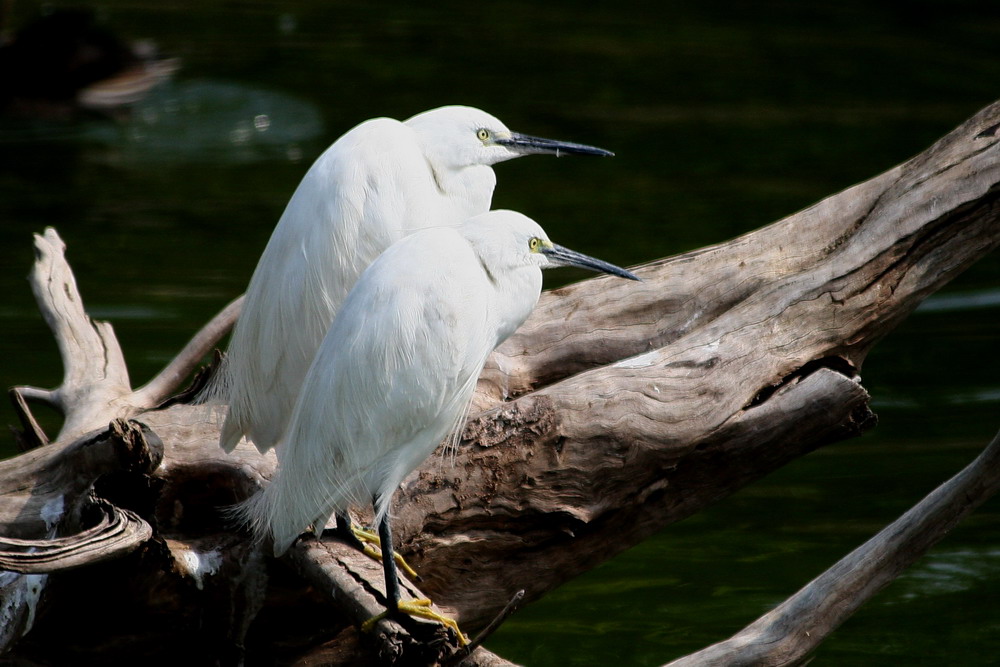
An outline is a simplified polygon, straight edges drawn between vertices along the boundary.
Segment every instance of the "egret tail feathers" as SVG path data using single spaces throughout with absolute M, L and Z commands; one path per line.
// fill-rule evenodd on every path
M 247 499 L 235 505 L 231 506 L 226 510 L 227 518 L 237 525 L 243 526 L 251 532 L 254 542 L 262 544 L 269 535 L 272 539 L 274 556 L 279 557 L 287 551 L 303 529 L 296 528 L 294 523 L 288 521 L 280 522 L 274 521 L 273 500 L 270 494 L 266 493 L 266 489 L 262 489 Z
M 243 435 L 242 428 L 236 424 L 236 420 L 230 418 L 230 415 L 227 415 L 220 432 L 220 438 L 219 442 L 220 446 L 225 452 L 230 453 L 235 449 Z
M 215 406 L 217 423 L 221 421 L 219 444 L 226 453 L 231 453 L 239 443 L 244 433 L 244 428 L 232 409 L 222 410 L 231 402 L 232 394 L 232 380 L 227 356 L 223 360 L 213 376 L 195 399 L 195 403 Z M 222 412 L 226 412 L 224 419 L 220 419 Z

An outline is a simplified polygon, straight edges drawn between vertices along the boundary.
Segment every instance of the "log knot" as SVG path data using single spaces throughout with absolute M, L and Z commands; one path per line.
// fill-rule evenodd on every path
M 125 472 L 136 474 L 150 474 L 159 466 L 163 457 L 163 444 L 159 437 L 146 425 L 134 420 L 115 419 L 108 425 L 113 444 L 115 454 Z
M 462 442 L 473 442 L 484 448 L 497 447 L 501 445 L 515 447 L 531 444 L 547 436 L 553 436 L 558 433 L 558 414 L 550 398 L 539 395 L 508 403 L 480 414 L 468 421 L 462 436 Z

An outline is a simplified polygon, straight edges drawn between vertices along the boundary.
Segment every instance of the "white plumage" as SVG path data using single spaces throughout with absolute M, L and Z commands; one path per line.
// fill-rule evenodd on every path
M 376 500 L 376 522 L 388 524 L 388 508 L 393 491 L 462 420 L 487 356 L 527 318 L 538 299 L 542 281 L 540 268 L 573 265 L 635 278 L 621 269 L 551 243 L 537 222 L 512 211 L 494 211 L 472 218 L 461 226 L 424 229 L 393 244 L 364 272 L 348 296 L 328 332 L 305 379 L 286 434 L 278 449 L 278 472 L 265 489 L 242 505 L 239 513 L 261 535 L 272 534 L 275 553 L 281 555 L 310 524 L 322 529 L 333 512 Z
M 338 308 L 365 267 L 394 242 L 412 232 L 432 226 L 456 226 L 469 217 L 488 210 L 496 180 L 491 164 L 529 153 L 569 153 L 609 155 L 607 151 L 583 145 L 534 138 L 511 132 L 497 118 L 477 109 L 452 105 L 422 113 L 404 122 L 383 118 L 366 121 L 343 135 L 313 164 L 291 199 L 269 241 L 250 282 L 241 314 L 230 343 L 227 357 L 211 393 L 229 405 L 219 444 L 230 452 L 245 434 L 263 452 L 275 444 L 284 433 L 306 372 Z

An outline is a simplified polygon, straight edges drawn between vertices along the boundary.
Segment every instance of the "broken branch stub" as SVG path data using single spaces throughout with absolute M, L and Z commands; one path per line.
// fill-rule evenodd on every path
M 64 415 L 64 422 L 56 440 L 65 442 L 97 429 L 116 419 L 127 419 L 163 403 L 199 365 L 232 326 L 242 308 L 242 297 L 235 299 L 202 328 L 163 370 L 142 387 L 132 390 L 122 351 L 110 323 L 92 320 L 86 312 L 72 271 L 65 256 L 66 246 L 54 228 L 46 228 L 44 234 L 34 236 L 36 255 L 31 274 L 31 284 L 41 313 L 57 341 L 64 368 L 63 384 L 51 391 L 32 387 L 16 387 L 11 390 L 14 404 L 25 430 L 21 439 L 28 448 L 49 441 L 27 409 L 27 402 L 40 402 L 54 407 Z
M 42 540 L 70 534 L 93 527 L 84 515 L 86 508 L 93 504 L 91 495 L 95 482 L 103 476 L 118 472 L 140 475 L 149 474 L 158 466 L 163 454 L 162 444 L 153 432 L 139 422 L 116 420 L 104 429 L 67 443 L 54 443 L 0 462 L 0 534 L 5 538 L 28 540 Z M 123 517 L 113 517 L 112 521 L 131 521 Z
M 119 558 L 143 545 L 154 535 L 150 524 L 133 512 L 94 496 L 94 485 L 104 478 L 115 475 L 145 477 L 158 465 L 162 456 L 162 444 L 145 426 L 133 421 L 116 420 L 102 431 L 88 434 L 70 442 L 44 445 L 0 463 L 0 571 L 0 651 L 8 648 L 32 627 L 52 573 L 63 572 Z

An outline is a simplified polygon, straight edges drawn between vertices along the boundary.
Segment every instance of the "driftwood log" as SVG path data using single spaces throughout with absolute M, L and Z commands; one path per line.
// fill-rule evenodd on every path
M 420 589 L 473 633 L 503 614 L 521 590 L 528 601 L 808 451 L 862 432 L 876 423 L 858 374 L 869 350 L 925 298 L 1000 243 L 1000 104 L 995 102 L 913 159 L 782 220 L 724 244 L 640 266 L 641 285 L 599 278 L 546 293 L 530 320 L 490 358 L 456 455 L 432 458 L 402 484 L 393 504 L 398 547 L 421 575 Z M 50 392 L 22 386 L 11 391 L 21 417 L 23 454 L 0 465 L 0 621 L 0 644 L 17 663 L 80 663 L 97 654 L 104 663 L 198 661 L 227 664 L 358 664 L 364 661 L 487 664 L 509 664 L 480 648 L 467 655 L 436 625 L 383 621 L 372 634 L 354 630 L 382 601 L 380 569 L 336 540 L 302 539 L 281 562 L 274 562 L 225 523 L 219 509 L 251 493 L 272 474 L 276 461 L 243 444 L 230 457 L 218 450 L 218 409 L 186 402 L 198 389 L 167 400 L 231 325 L 239 310 L 238 300 L 212 321 L 156 379 L 132 391 L 111 326 L 88 319 L 54 230 L 35 240 L 39 256 L 31 279 L 42 311 L 58 340 L 66 371 L 62 386 Z M 901 520 L 925 536 L 917 540 L 882 533 L 815 583 L 739 635 L 676 664 L 796 664 L 862 602 L 997 487 L 1000 466 L 976 464 L 974 473 L 951 481 L 943 503 L 917 507 Z M 66 415 L 62 430 L 51 444 L 27 408 L 35 400 L 55 405 Z M 837 605 L 848 589 L 854 606 Z

